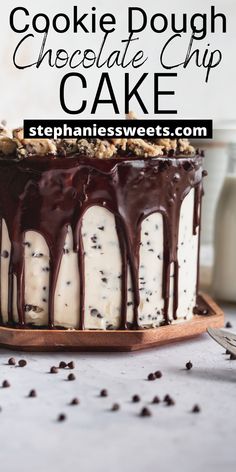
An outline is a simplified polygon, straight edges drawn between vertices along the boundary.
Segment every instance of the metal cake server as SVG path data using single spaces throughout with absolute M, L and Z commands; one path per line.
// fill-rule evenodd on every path
M 210 336 L 218 343 L 228 351 L 228 352 L 234 356 L 236 356 L 236 334 L 231 333 L 221 329 L 208 328 L 207 331 Z

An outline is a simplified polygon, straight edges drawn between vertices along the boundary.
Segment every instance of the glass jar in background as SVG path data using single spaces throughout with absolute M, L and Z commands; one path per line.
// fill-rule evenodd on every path
M 228 145 L 229 139 L 227 125 L 228 125 L 227 121 L 222 123 L 216 123 L 217 129 L 214 126 L 213 139 L 211 140 L 198 140 L 194 141 L 195 148 L 203 149 L 205 153 L 204 166 L 208 173 L 207 177 L 204 181 L 205 196 L 202 203 L 202 214 L 201 237 L 201 244 L 209 246 L 209 252 L 211 252 L 211 261 L 212 259 L 212 250 L 214 235 L 214 220 L 216 207 L 217 203 L 227 170 L 228 160 Z
M 232 143 L 228 146 L 229 154 L 229 161 L 228 168 L 218 202 L 215 217 L 214 242 L 214 261 L 212 279 L 212 287 L 214 296 L 218 299 L 232 302 L 236 302 L 236 143 Z

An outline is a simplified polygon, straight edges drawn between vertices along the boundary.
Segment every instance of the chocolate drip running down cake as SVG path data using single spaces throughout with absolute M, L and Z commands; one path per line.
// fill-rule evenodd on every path
M 62 140 L 25 140 L 21 128 L 11 134 L 3 126 L 0 138 L 0 189 L 1 247 L 0 286 L 1 325 L 8 326 L 100 330 L 152 328 L 191 319 L 195 308 L 198 289 L 198 268 L 200 213 L 202 191 L 202 155 L 195 151 L 187 140 L 174 140 L 162 139 L 149 141 L 130 139 L 100 140 L 96 139 Z

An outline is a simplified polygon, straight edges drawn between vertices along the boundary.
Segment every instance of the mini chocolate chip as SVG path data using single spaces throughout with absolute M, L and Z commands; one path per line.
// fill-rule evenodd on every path
M 20 359 L 18 362 L 18 366 L 21 367 L 25 367 L 27 365 L 27 361 L 23 359 Z
M 59 373 L 58 372 L 58 368 L 56 366 L 52 366 L 50 369 L 50 373 L 55 374 Z
M 204 169 L 202 172 L 202 176 L 205 177 L 208 175 L 208 171 Z
M 135 394 L 134 396 L 133 394 L 132 401 L 132 402 L 137 403 L 135 402 L 140 402 L 141 399 L 139 395 Z
M 154 396 L 153 400 L 152 401 L 153 404 L 157 404 L 160 403 L 160 398 L 158 396 Z
M 155 377 L 159 379 L 160 378 L 162 377 L 162 372 L 160 371 L 156 371 L 155 373 Z
M 66 416 L 64 413 L 60 413 L 62 414 L 59 414 L 58 418 L 58 422 L 62 422 L 66 420 L 67 417 Z
M 195 404 L 192 409 L 192 412 L 195 413 L 199 413 L 201 410 L 198 404 Z
M 149 408 L 145 407 L 143 407 L 140 413 L 140 416 L 143 417 L 150 417 L 152 414 Z
M 10 359 L 9 357 L 8 364 L 14 366 L 12 365 L 16 365 L 16 361 L 15 358 L 11 357 Z
M 230 360 L 236 360 L 236 355 L 231 353 L 230 356 Z
M 30 390 L 28 397 L 29 396 L 30 398 L 34 398 L 37 397 L 37 393 L 35 389 L 34 389 Z
M 108 392 L 107 389 L 102 389 L 100 392 L 100 396 L 103 397 L 107 397 L 108 396 Z
M 4 380 L 2 384 L 2 388 L 9 388 L 11 386 L 8 380 Z
M 67 378 L 69 380 L 67 381 L 72 381 L 76 379 L 75 375 L 72 373 L 70 373 Z
M 169 394 L 166 394 L 164 398 L 163 399 L 164 402 L 168 402 L 170 399 L 171 398 Z
M 227 348 L 225 352 L 226 355 L 230 355 L 231 354 L 229 350 Z
M 99 230 L 104 231 L 104 226 L 100 226 L 102 227 L 98 227 Z
M 74 369 L 75 367 L 75 365 L 73 361 L 72 361 L 67 364 L 67 365 L 69 369 Z
M 111 411 L 118 411 L 120 409 L 120 405 L 118 403 L 114 403 L 111 408 Z
M 80 403 L 78 398 L 73 398 L 71 401 L 70 405 L 78 405 Z
M 60 369 L 63 369 L 67 367 L 67 363 L 63 361 L 60 361 L 59 366 Z
M 186 364 L 186 368 L 187 370 L 191 370 L 193 366 L 192 362 L 190 361 L 189 360 Z
M 227 323 L 226 321 L 225 328 L 232 328 L 232 325 L 230 321 L 228 321 Z
M 8 258 L 9 256 L 9 252 L 7 250 L 3 250 L 1 254 L 3 258 Z
M 100 280 L 102 280 L 102 282 L 107 283 L 107 278 L 104 277 Z
M 151 381 L 156 379 L 156 377 L 154 373 L 150 373 L 148 376 L 148 380 Z
M 170 396 L 167 401 L 166 399 L 166 404 L 167 406 L 171 406 L 175 405 L 175 402 Z

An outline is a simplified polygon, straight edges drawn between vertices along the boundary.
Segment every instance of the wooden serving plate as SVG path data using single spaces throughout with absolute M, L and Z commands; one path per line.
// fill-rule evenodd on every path
M 208 315 L 194 315 L 192 320 L 152 329 L 128 330 L 98 331 L 84 330 L 85 331 L 71 330 L 23 329 L 17 329 L 6 327 L 0 327 L 0 346 L 14 350 L 35 351 L 132 351 L 155 347 L 168 343 L 192 338 L 205 332 L 208 327 L 222 327 L 224 324 L 224 314 L 220 307 L 215 303 L 209 295 L 201 294 L 200 300 L 208 309 Z

